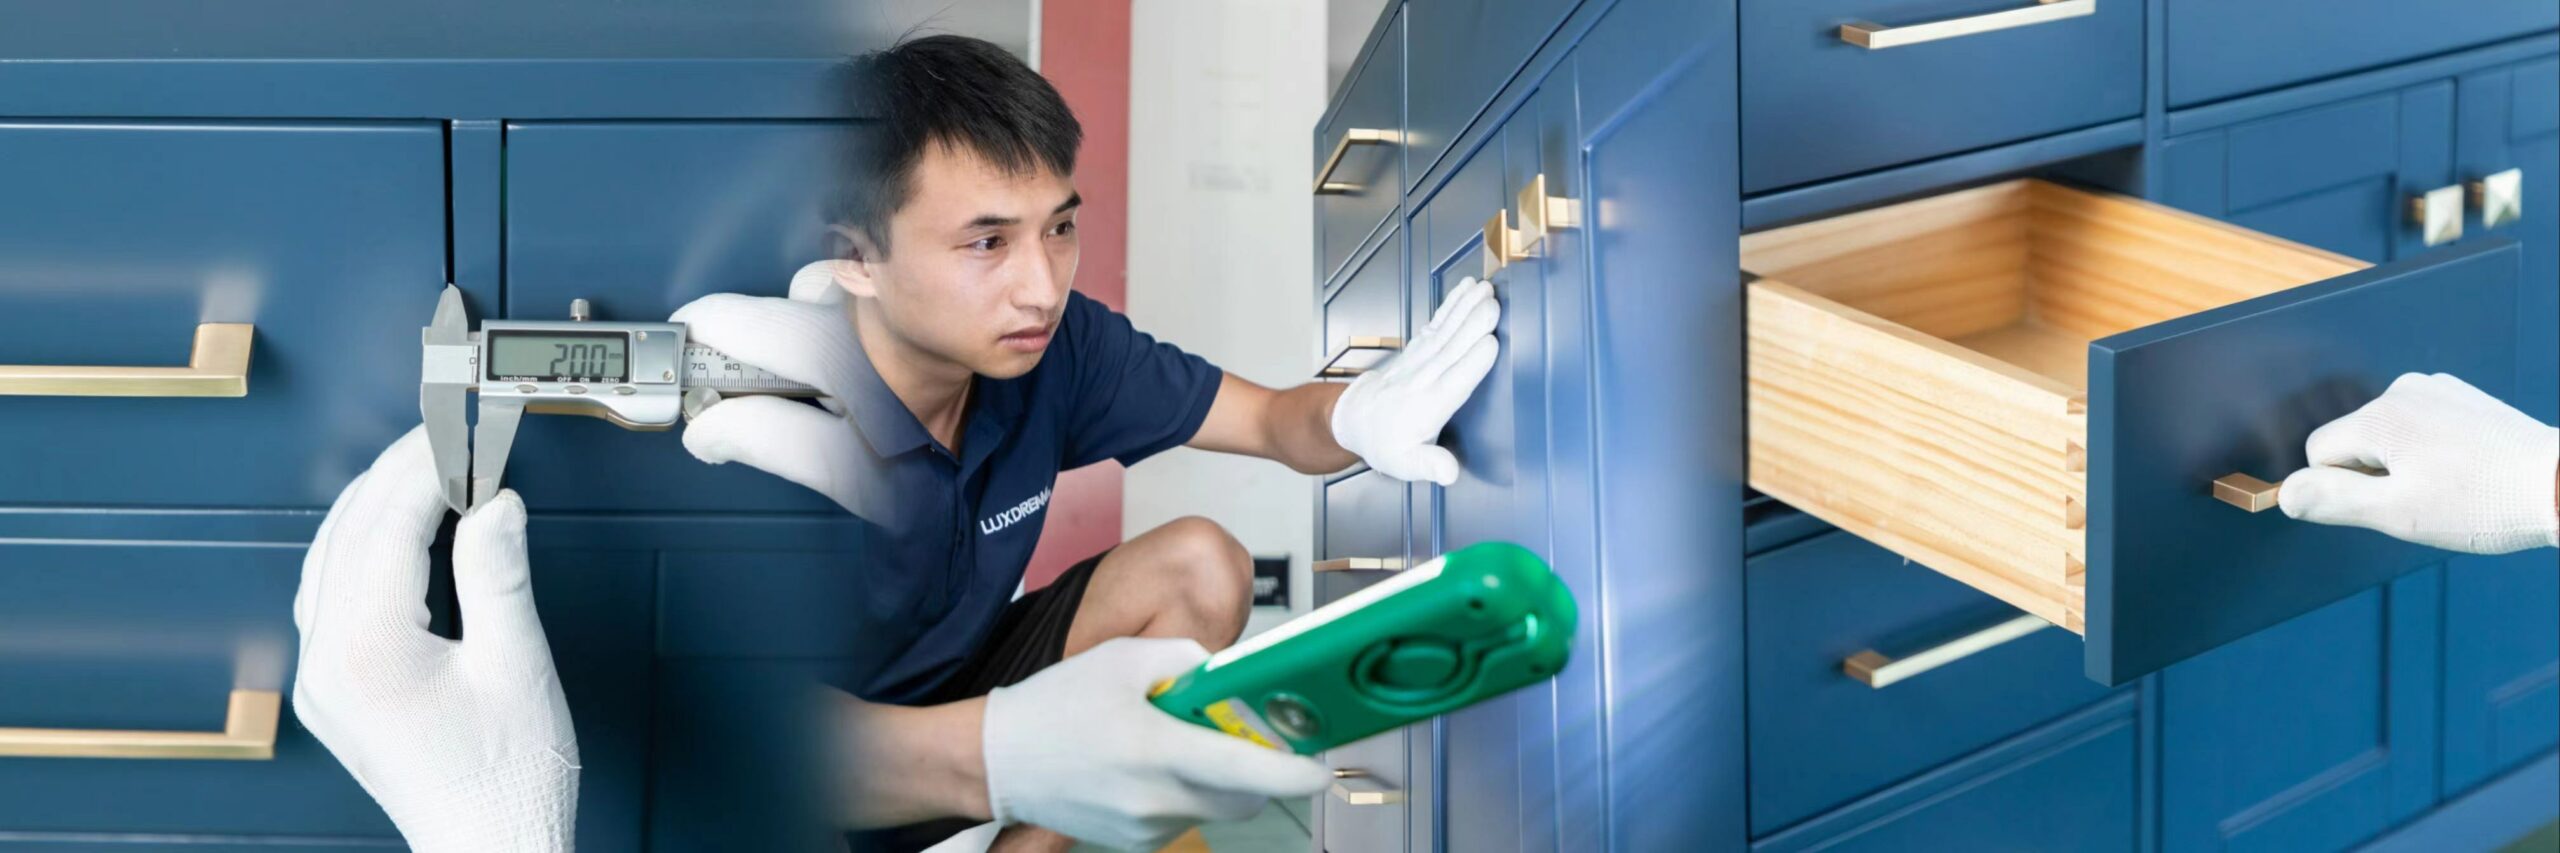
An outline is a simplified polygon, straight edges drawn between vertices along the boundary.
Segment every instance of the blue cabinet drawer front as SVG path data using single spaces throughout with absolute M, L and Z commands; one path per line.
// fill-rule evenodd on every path
M 1408 163 L 1417 180 L 1442 156 L 1529 58 L 1548 39 L 1580 0 L 1407 0 L 1405 13 L 1410 20 L 1411 84 L 1409 102 Z
M 1390 338 L 1400 347 L 1404 332 L 1404 291 L 1402 287 L 1403 251 L 1399 233 L 1388 233 L 1382 246 L 1362 257 L 1346 281 L 1323 304 L 1321 314 L 1323 338 L 1319 358 L 1323 366 L 1355 369 L 1375 364 L 1393 353 L 1370 350 L 1346 352 L 1356 339 Z M 1359 341 L 1365 348 L 1379 341 Z
M 1783 853 L 1800 850 L 1848 851 L 1987 850 L 2042 851 L 2135 851 L 2138 847 L 2137 727 L 2132 719 L 2118 719 L 2069 735 L 2022 758 L 1980 772 L 1978 776 L 1944 784 L 1945 790 L 1899 808 L 1862 809 L 1840 817 L 1841 833 L 1807 832 L 1755 845 L 1757 853 Z
M 1405 53 L 1402 15 L 1390 21 L 1368 59 L 1347 82 L 1343 98 L 1329 120 L 1316 131 L 1311 172 L 1326 185 L 1314 188 L 1319 279 L 1330 277 L 1399 206 L 1406 180 L 1407 145 L 1404 140 Z M 1338 146 L 1343 154 L 1329 173 L 1323 171 Z M 1372 138 L 1378 141 L 1343 145 L 1346 139 Z
M 0 123 L 0 293 L 0 364 L 186 367 L 198 323 L 243 323 L 255 326 L 245 398 L 8 397 L 0 437 L 8 445 L 0 504 L 321 507 L 384 446 L 417 422 L 415 339 L 445 278 L 444 149 L 438 124 L 405 123 Z
M 214 731 L 222 727 L 227 692 L 236 688 L 290 692 L 299 645 L 290 610 L 316 514 L 114 512 L 0 518 L 11 535 L 29 527 L 85 537 L 51 541 L 15 538 L 0 547 L 0 727 Z M 64 844 L 118 834 L 294 838 L 296 843 L 397 841 L 394 827 L 340 764 L 298 721 L 289 703 L 281 711 L 274 757 L 266 761 L 0 758 L 0 838 Z M 583 751 L 578 836 L 582 846 L 613 851 L 638 845 L 647 743 L 650 619 L 655 601 L 647 552 L 534 550 L 533 592 Z M 455 624 L 449 575 L 429 580 L 431 624 Z
M 2560 27 L 2560 5 L 2546 0 L 2467 0 L 2457 6 L 2389 0 L 2167 0 L 2165 12 L 2167 96 L 2172 107 L 2200 103 Z
M 1363 558 L 1401 558 L 1407 555 L 1405 515 L 1408 491 L 1404 483 L 1365 468 L 1358 473 L 1326 485 L 1321 523 L 1323 532 L 1321 551 L 1324 559 Z
M 658 322 L 694 298 L 717 291 L 782 296 L 793 273 L 806 263 L 833 256 L 830 195 L 851 126 L 831 123 L 518 123 L 506 128 L 506 316 L 518 319 L 565 319 L 571 299 L 589 298 L 599 318 Z M 839 511 L 817 494 L 741 465 L 705 466 L 685 453 L 676 432 L 634 433 L 591 418 L 533 417 L 522 425 L 506 479 L 535 510 Z
M 2033 0 L 1745 0 L 1740 23 L 1744 192 L 1758 192 L 2129 117 L 2142 110 L 2142 4 L 2136 0 L 2097 0 L 2092 14 L 1923 43 L 1871 50 L 1842 41 L 1838 28 L 1854 21 L 1896 27 L 1990 14 L 2036 5 Z
M 223 727 L 228 692 L 236 688 L 287 692 L 298 643 L 290 615 L 304 550 L 303 543 L 19 543 L 0 545 L 0 727 L 216 731 Z M 281 712 L 273 759 L 259 761 L 60 758 L 0 758 L 0 831 L 260 834 L 395 837 L 388 819 L 321 744 L 295 721 L 289 703 Z
M 2106 695 L 2107 690 L 2078 675 L 2082 644 L 2069 632 L 2051 628 L 1981 651 L 1909 679 L 1874 689 L 1844 673 L 1844 660 L 1870 650 L 1899 657 L 2015 617 L 2016 610 L 1951 579 L 1906 565 L 1902 558 L 1853 536 L 1834 532 L 1754 557 L 1746 567 L 1750 786 L 1753 833 L 1773 832 L 1900 779 L 1961 756 Z

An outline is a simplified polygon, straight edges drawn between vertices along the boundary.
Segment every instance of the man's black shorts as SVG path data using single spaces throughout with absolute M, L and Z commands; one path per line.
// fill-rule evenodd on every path
M 1096 567 L 1108 554 L 1107 550 L 1074 565 L 1048 585 L 1028 593 L 1008 604 L 994 625 L 992 633 L 950 677 L 917 704 L 934 705 L 983 696 L 998 688 L 1012 685 L 1062 660 L 1070 629 Z

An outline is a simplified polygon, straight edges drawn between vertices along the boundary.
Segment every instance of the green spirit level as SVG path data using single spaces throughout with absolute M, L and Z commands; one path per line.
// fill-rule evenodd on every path
M 1534 553 L 1511 543 L 1487 542 L 1450 552 L 1214 655 L 1190 673 L 1158 685 L 1150 695 L 1155 705 L 1180 717 L 1272 748 L 1310 754 L 1495 697 L 1553 676 L 1568 662 L 1578 614 L 1571 592 Z

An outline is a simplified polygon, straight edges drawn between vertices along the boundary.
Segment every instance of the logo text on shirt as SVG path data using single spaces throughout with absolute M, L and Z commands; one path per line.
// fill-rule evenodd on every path
M 980 521 L 979 526 L 983 535 L 993 535 L 1042 510 L 1051 497 L 1051 489 L 1045 488 L 1038 493 L 1010 508 Z

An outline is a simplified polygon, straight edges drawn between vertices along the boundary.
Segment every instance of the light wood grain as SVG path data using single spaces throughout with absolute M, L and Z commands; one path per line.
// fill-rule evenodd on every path
M 1757 277 L 1746 291 L 1750 481 L 1759 490 L 2074 632 L 2084 632 L 2087 481 L 2087 359 L 2090 340 L 2354 271 L 2358 262 L 2138 200 L 2089 193 L 2035 181 L 2013 181 L 1746 236 L 1741 243 L 1743 268 Z

